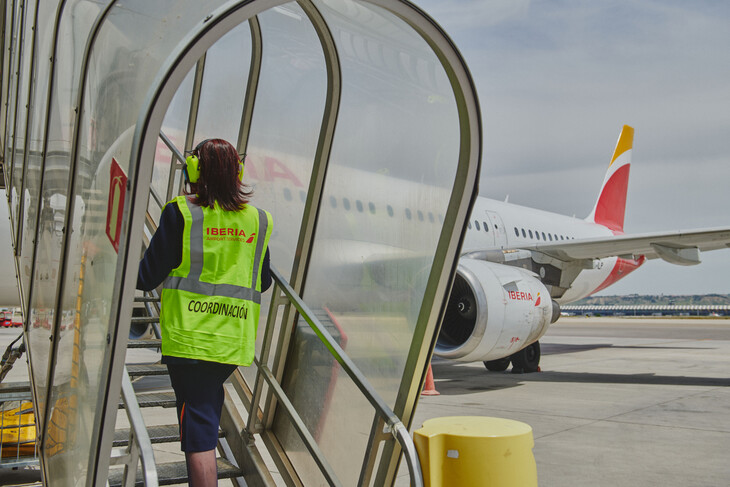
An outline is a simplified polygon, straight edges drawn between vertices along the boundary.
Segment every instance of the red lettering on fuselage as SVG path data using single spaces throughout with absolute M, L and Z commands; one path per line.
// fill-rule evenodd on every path
M 303 185 L 294 173 L 281 161 L 273 157 L 269 156 L 260 157 L 248 156 L 245 162 L 245 178 L 266 182 L 270 182 L 276 180 L 289 180 L 296 187 L 303 187 Z
M 531 293 L 522 292 L 520 291 L 508 290 L 507 292 L 510 299 L 514 300 L 523 301 L 532 301 L 533 297 L 532 297 Z

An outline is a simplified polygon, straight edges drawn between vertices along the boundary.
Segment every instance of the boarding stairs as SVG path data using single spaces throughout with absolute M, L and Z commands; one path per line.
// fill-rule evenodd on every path
M 109 487 L 119 487 L 133 485 L 164 485 L 187 484 L 187 471 L 185 461 L 156 462 L 150 458 L 136 469 L 134 480 L 129 474 L 132 464 L 136 464 L 145 449 L 148 456 L 152 451 L 151 445 L 171 444 L 173 449 L 179 448 L 179 429 L 176 418 L 174 392 L 168 387 L 161 392 L 135 392 L 131 396 L 123 397 L 133 388 L 133 384 L 146 377 L 168 377 L 167 367 L 159 362 L 161 342 L 159 336 L 159 297 L 141 296 L 136 298 L 132 326 L 138 328 L 149 327 L 156 337 L 128 341 L 128 352 L 143 349 L 151 350 L 159 354 L 156 363 L 126 363 L 122 399 L 119 404 L 119 408 L 125 410 L 130 427 L 120 428 L 115 431 L 113 444 L 112 463 L 109 476 Z M 238 434 L 220 429 L 219 437 L 217 465 L 219 479 L 233 479 L 242 477 L 243 472 L 237 465 L 225 441 L 226 434 Z M 164 416 L 167 424 L 140 425 L 139 421 L 153 415 L 157 418 Z M 135 428 L 145 427 L 147 438 L 139 439 L 135 432 Z
M 237 486 L 277 486 L 269 470 L 254 442 L 254 434 L 262 434 L 267 407 L 275 395 L 278 406 L 284 408 L 329 485 L 342 485 L 304 425 L 268 366 L 269 351 L 283 346 L 273 340 L 276 311 L 285 302 L 293 304 L 299 316 L 312 327 L 307 339 L 320 339 L 355 382 L 383 420 L 384 434 L 392 434 L 402 448 L 411 478 L 411 485 L 423 486 L 423 478 L 414 444 L 405 426 L 376 394 L 362 374 L 342 350 L 346 338 L 327 309 L 312 312 L 294 292 L 282 276 L 272 266 L 273 296 L 266 327 L 260 326 L 259 332 L 264 334 L 261 354 L 255 360 L 257 378 L 253 388 L 248 387 L 239 367 L 231 376 L 232 388 L 226 388 L 217 453 L 218 479 L 230 479 Z M 186 461 L 156 462 L 152 445 L 169 444 L 167 448 L 179 451 L 179 431 L 176 418 L 174 393 L 170 389 L 162 392 L 134 391 L 133 382 L 140 383 L 143 377 L 167 376 L 167 368 L 157 360 L 152 363 L 126 363 L 119 407 L 125 411 L 129 426 L 115 431 L 109 481 L 109 487 L 149 486 L 183 484 L 187 482 Z M 128 358 L 134 350 L 145 349 L 160 353 L 159 298 L 154 294 L 136 297 L 132 323 L 134 329 L 149 327 L 155 337 L 128 341 Z M 302 485 L 289 465 L 281 457 L 273 460 L 286 485 Z M 165 424 L 145 425 L 152 412 L 157 419 L 164 410 Z M 279 340 L 291 334 L 279 328 Z M 258 411 L 252 421 L 245 409 Z M 264 381 L 268 387 L 268 392 L 263 391 Z

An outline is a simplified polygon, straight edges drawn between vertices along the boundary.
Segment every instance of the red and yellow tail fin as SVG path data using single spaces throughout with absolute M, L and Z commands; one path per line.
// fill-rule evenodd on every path
M 594 208 L 587 220 L 604 226 L 616 233 L 623 233 L 624 220 L 632 150 L 634 129 L 628 125 L 624 125 L 619 138 L 596 203 Z

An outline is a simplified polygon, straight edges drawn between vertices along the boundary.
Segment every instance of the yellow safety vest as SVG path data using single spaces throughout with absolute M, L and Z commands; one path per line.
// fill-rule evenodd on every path
M 163 284 L 160 319 L 162 335 L 162 353 L 165 355 L 247 366 L 253 362 L 261 299 L 261 271 L 272 228 L 272 218 L 269 212 L 247 205 L 240 211 L 224 211 L 216 204 L 214 208 L 201 207 L 189 202 L 185 196 L 178 196 L 169 203 L 176 203 L 184 218 L 182 263 L 170 273 Z

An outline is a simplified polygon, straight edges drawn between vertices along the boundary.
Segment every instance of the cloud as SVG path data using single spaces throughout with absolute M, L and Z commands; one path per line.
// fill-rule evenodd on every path
M 428 0 L 415 2 L 438 22 L 452 30 L 463 30 L 482 29 L 488 26 L 496 25 L 508 20 L 523 17 L 529 10 L 530 0 L 497 0 L 486 2 L 482 0 L 461 0 L 451 1 Z

